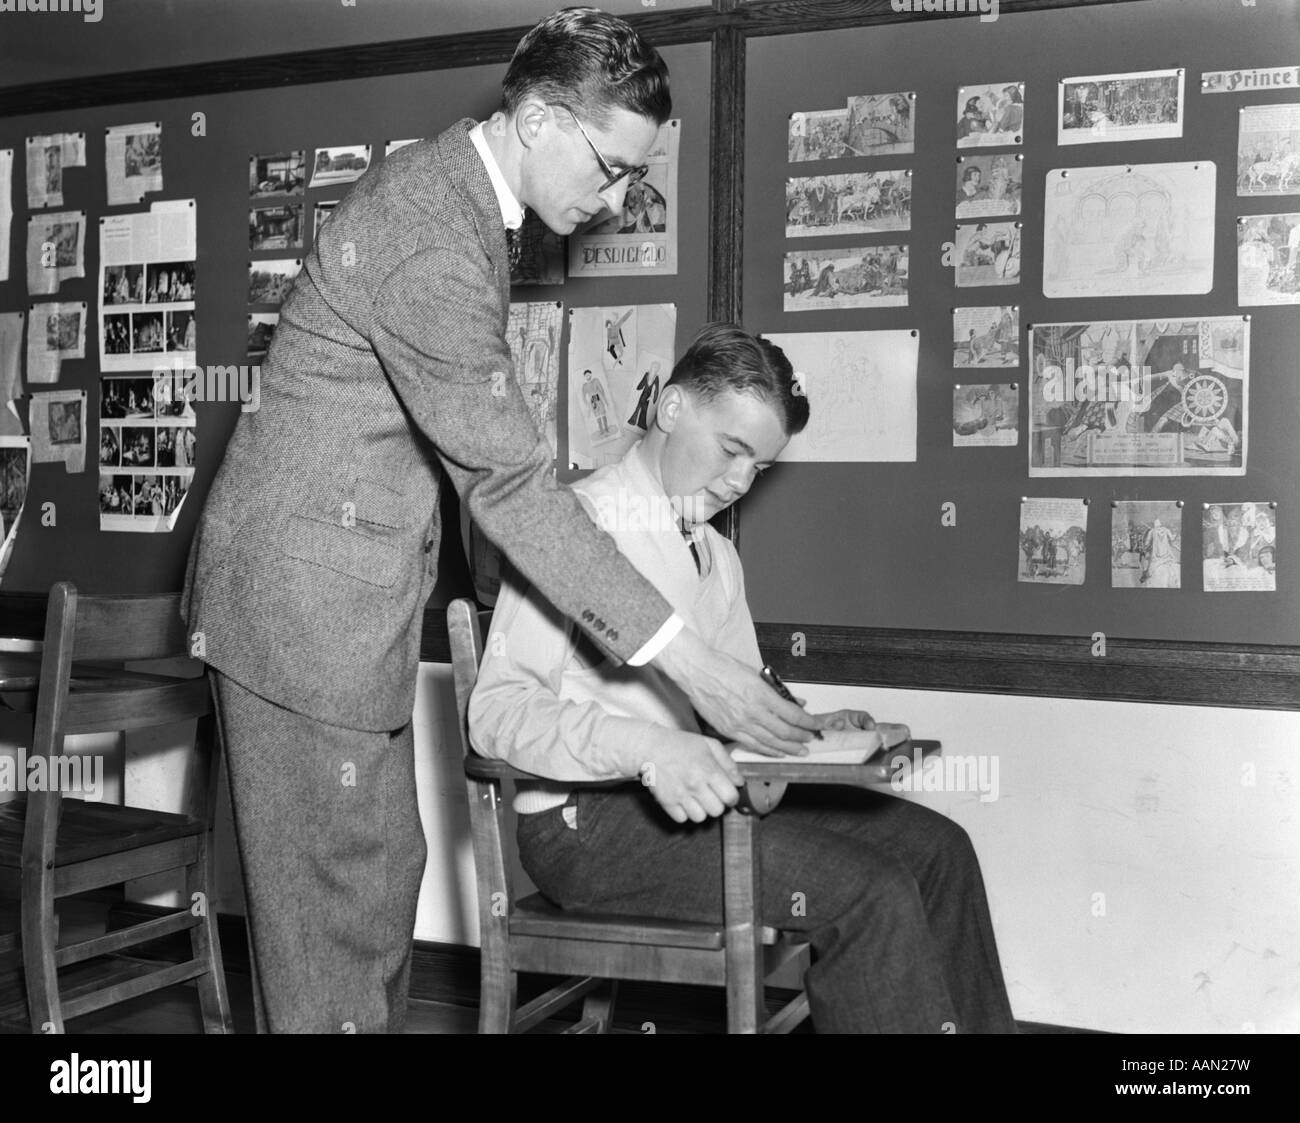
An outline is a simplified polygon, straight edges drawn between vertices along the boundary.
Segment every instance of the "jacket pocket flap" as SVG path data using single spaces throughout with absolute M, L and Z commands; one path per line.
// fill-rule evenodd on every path
M 287 556 L 326 568 L 370 585 L 389 589 L 396 583 L 400 566 L 400 553 L 393 545 L 365 536 L 356 529 L 321 521 L 298 515 L 290 518 L 284 552 Z

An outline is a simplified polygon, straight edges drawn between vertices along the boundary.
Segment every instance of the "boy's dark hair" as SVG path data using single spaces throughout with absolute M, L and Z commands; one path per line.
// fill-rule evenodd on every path
M 671 116 L 672 105 L 668 84 L 668 69 L 659 54 L 627 22 L 591 7 L 572 7 L 559 10 L 537 23 L 518 44 L 502 84 L 503 108 L 512 113 L 527 95 L 534 95 L 549 103 L 562 105 L 601 128 L 608 127 L 608 110 L 619 107 L 662 124 Z
M 719 322 L 704 325 L 675 365 L 665 387 L 675 385 L 690 391 L 698 400 L 708 403 L 727 391 L 751 394 L 776 407 L 788 437 L 801 432 L 808 422 L 810 410 L 805 388 L 795 379 L 792 366 L 782 349 L 769 341 L 752 335 L 736 324 Z

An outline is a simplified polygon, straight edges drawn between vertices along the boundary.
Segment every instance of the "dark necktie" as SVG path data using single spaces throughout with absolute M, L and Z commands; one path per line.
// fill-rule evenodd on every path
M 695 541 L 692 530 L 682 525 L 680 530 L 689 548 L 697 570 L 697 574 L 702 575 L 702 560 Z
M 508 252 L 508 261 L 512 272 L 518 267 L 522 255 L 521 233 L 519 229 L 506 228 L 505 232 Z

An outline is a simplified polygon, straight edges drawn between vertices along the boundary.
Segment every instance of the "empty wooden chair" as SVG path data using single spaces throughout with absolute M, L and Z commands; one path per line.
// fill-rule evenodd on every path
M 480 757 L 471 749 L 466 717 L 482 654 L 482 633 L 491 616 L 463 598 L 449 605 L 447 615 L 476 870 L 481 943 L 480 1033 L 525 1032 L 580 998 L 584 1003 L 581 1019 L 565 1032 L 609 1032 L 618 979 L 725 986 L 729 1033 L 788 1032 L 809 1015 L 806 996 L 800 993 L 769 1018 L 764 983 L 783 963 L 809 954 L 805 935 L 762 926 L 758 914 L 760 868 L 756 837 L 760 816 L 775 807 L 788 783 L 878 784 L 889 780 L 888 764 L 807 764 L 796 760 L 740 766 L 748 787 L 740 805 L 723 816 L 724 921 L 722 925 L 557 909 L 539 894 L 516 899 L 503 844 L 503 818 L 507 814 L 500 783 L 505 778 L 535 779 L 502 761 Z M 522 1007 L 516 1005 L 519 972 L 569 976 L 566 980 Z M 904 756 L 917 747 L 925 754 L 938 751 L 938 742 L 912 741 L 894 751 Z
M 232 1024 L 213 908 L 211 835 L 218 763 L 213 702 L 207 670 L 194 661 L 195 678 L 127 672 L 120 664 L 189 655 L 177 594 L 157 596 L 80 596 L 72 584 L 60 581 L 50 592 L 36 706 L 32 753 L 46 759 L 47 776 L 63 755 L 64 737 L 76 733 L 131 730 L 196 720 L 196 780 L 184 813 L 171 813 L 65 798 L 57 782 L 0 806 L 0 892 L 20 900 L 20 931 L 0 935 L 0 952 L 21 948 L 27 1003 L 33 1032 L 62 1032 L 66 1020 L 168 986 L 195 979 L 206 1032 L 231 1032 Z M 184 871 L 186 900 L 176 912 L 69 944 L 56 947 L 55 905 L 60 899 L 168 871 Z M 189 933 L 190 957 L 180 964 L 120 953 L 175 933 Z M 74 986 L 60 986 L 60 970 L 78 964 L 104 968 Z

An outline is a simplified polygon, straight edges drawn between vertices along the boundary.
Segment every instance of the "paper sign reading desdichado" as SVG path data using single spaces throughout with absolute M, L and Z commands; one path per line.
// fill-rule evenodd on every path
M 732 756 L 735 761 L 747 763 L 798 763 L 819 764 L 830 763 L 857 764 L 865 762 L 877 752 L 906 742 L 911 736 L 909 726 L 897 723 L 877 723 L 876 728 L 869 730 L 852 729 L 846 730 L 822 730 L 823 741 L 813 740 L 807 743 L 809 754 L 801 757 L 769 757 L 744 749 L 732 749 Z

